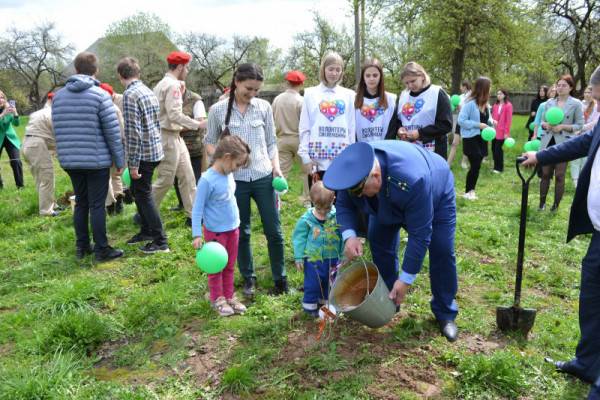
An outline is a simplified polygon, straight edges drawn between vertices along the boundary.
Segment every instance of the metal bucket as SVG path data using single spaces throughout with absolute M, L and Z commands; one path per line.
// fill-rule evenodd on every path
M 375 264 L 360 259 L 350 263 L 339 272 L 330 292 L 329 300 L 338 312 L 343 312 L 351 318 L 371 328 L 378 328 L 388 323 L 396 312 L 396 306 L 389 298 L 389 291 Z

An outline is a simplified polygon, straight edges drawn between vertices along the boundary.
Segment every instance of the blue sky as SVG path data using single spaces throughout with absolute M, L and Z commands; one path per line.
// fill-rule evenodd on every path
M 91 2 L 78 0 L 0 0 L 0 9 L 3 27 L 14 25 L 21 29 L 26 29 L 45 21 L 55 22 L 57 29 L 67 41 L 75 45 L 76 51 L 82 51 L 102 35 L 110 23 L 141 11 L 155 13 L 171 26 L 175 34 L 191 31 L 209 33 L 224 37 L 237 35 L 267 37 L 275 47 L 286 49 L 290 46 L 294 33 L 312 29 L 312 10 L 316 10 L 338 26 L 346 25 L 350 27 L 353 22 L 347 0 L 158 0 L 103 0 Z

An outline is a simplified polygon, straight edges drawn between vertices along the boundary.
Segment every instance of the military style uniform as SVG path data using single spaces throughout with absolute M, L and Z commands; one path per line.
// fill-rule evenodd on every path
M 438 321 L 454 321 L 458 311 L 455 296 L 457 292 L 457 278 L 454 248 L 456 216 L 454 181 L 452 174 L 443 158 L 419 146 L 400 141 L 375 141 L 355 143 L 342 152 L 332 163 L 324 176 L 324 185 L 331 190 L 337 190 L 337 219 L 344 241 L 356 235 L 358 210 L 369 215 L 368 237 L 373 259 L 390 291 L 397 279 L 411 285 L 421 268 L 425 254 L 429 249 L 429 270 L 432 292 L 431 309 Z M 374 197 L 353 196 L 346 190 L 359 184 L 371 171 L 375 158 L 379 162 L 383 182 L 379 192 Z M 408 240 L 402 264 L 402 271 L 399 277 L 399 231 L 401 227 L 408 232 Z
M 164 77 L 154 88 L 154 92 L 159 101 L 160 107 L 159 118 L 164 157 L 157 168 L 157 179 L 153 185 L 152 190 L 155 203 L 158 208 L 164 197 L 173 184 L 175 177 L 177 177 L 183 205 L 187 215 L 191 218 L 192 207 L 196 189 L 196 183 L 188 150 L 180 133 L 183 129 L 198 130 L 201 123 L 183 114 L 183 99 L 181 82 L 168 72 Z
M 55 188 L 55 178 L 53 164 L 52 155 L 56 150 L 56 144 L 52 124 L 52 108 L 48 103 L 45 107 L 31 114 L 25 132 L 25 136 L 23 144 L 23 156 L 30 165 L 32 174 L 35 180 L 38 193 L 39 203 L 39 214 L 46 216 L 54 216 L 55 200 L 54 192 Z

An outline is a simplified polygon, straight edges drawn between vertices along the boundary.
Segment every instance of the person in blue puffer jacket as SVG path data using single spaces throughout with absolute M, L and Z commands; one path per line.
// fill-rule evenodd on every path
M 100 82 L 94 78 L 98 68 L 98 59 L 94 53 L 84 52 L 76 56 L 74 63 L 76 73 L 67 80 L 65 87 L 56 92 L 52 105 L 52 121 L 56 138 L 57 155 L 61 166 L 70 176 L 75 194 L 76 202 L 73 219 L 76 236 L 76 255 L 79 260 L 92 253 L 87 220 L 90 219 L 94 242 L 93 252 L 97 261 L 102 262 L 122 256 L 124 251 L 109 246 L 106 231 L 105 199 L 107 195 L 111 165 L 115 165 L 120 175 L 124 169 L 124 151 L 117 116 L 110 96 L 99 87 Z

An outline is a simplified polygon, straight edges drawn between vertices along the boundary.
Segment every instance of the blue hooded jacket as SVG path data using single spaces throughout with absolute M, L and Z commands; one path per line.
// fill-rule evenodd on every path
M 117 115 L 111 97 L 99 87 L 99 82 L 90 76 L 78 74 L 70 77 L 67 81 L 65 87 L 56 92 L 52 102 L 52 119 L 56 140 L 57 155 L 62 169 L 98 169 L 109 168 L 114 163 L 117 168 L 124 168 L 124 152 Z

